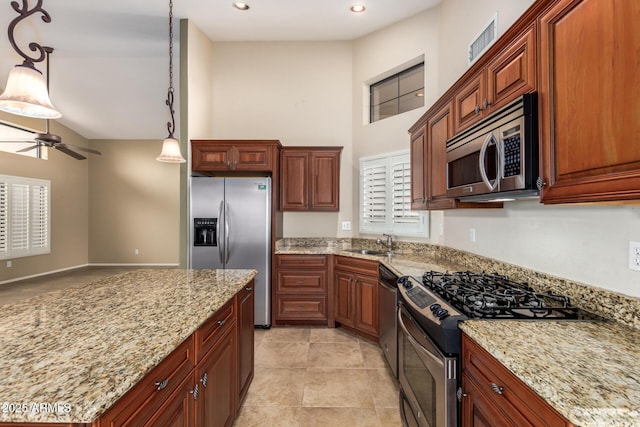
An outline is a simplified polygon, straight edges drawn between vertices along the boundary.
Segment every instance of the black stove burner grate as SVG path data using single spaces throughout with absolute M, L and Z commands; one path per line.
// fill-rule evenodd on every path
M 443 273 L 431 271 L 424 273 L 422 280 L 423 284 L 470 318 L 549 319 L 579 319 L 581 310 L 576 307 L 572 306 L 568 297 L 548 292 L 537 292 L 525 282 L 516 282 L 496 273 L 491 274 L 467 272 Z

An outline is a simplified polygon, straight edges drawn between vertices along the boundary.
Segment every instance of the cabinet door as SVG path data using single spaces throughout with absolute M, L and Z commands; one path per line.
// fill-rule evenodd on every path
M 196 367 L 196 383 L 200 389 L 196 401 L 196 425 L 211 427 L 228 427 L 233 424 L 237 407 L 237 375 L 235 359 L 236 355 L 235 327 L 227 331 L 224 335 Z
M 352 274 L 339 271 L 335 271 L 334 290 L 334 313 L 335 321 L 339 322 L 348 326 L 354 326 L 353 318 L 354 316 L 354 294 L 353 287 L 354 278 Z
M 340 151 L 312 151 L 310 157 L 310 180 L 311 184 L 310 195 L 310 209 L 317 211 L 339 211 L 340 154 Z
M 159 410 L 155 412 L 151 419 L 145 425 L 145 427 L 163 426 L 164 427 L 189 427 L 194 425 L 194 409 L 195 401 L 193 392 L 195 387 L 195 382 L 193 376 L 191 375 L 184 380 L 180 386 L 167 400 Z
M 479 427 L 506 426 L 522 427 L 532 425 L 527 421 L 520 418 L 521 424 L 515 424 L 501 411 L 490 400 L 467 375 L 463 374 L 462 379 L 461 386 L 466 395 L 462 398 L 461 413 L 461 427 Z
M 540 22 L 540 108 L 541 116 L 540 137 L 543 187 L 541 191 L 541 202 L 546 203 L 583 202 L 634 199 L 640 198 L 640 71 L 640 31 L 636 28 L 640 14 L 640 2 L 625 0 L 559 0 L 542 16 Z
M 264 145 L 237 145 L 233 147 L 233 160 L 232 169 L 237 170 L 252 170 L 263 171 L 272 170 L 272 147 Z
M 425 127 L 423 126 L 411 134 L 410 145 L 411 184 L 411 209 L 427 209 L 427 199 L 426 182 L 428 182 L 429 171 L 427 165 L 430 163 L 427 155 L 427 142 L 426 138 Z
M 254 375 L 254 302 L 255 298 L 254 287 L 254 283 L 252 280 L 238 295 L 238 320 L 237 324 L 238 332 L 238 374 L 239 378 L 238 391 L 238 406 L 240 406 L 245 397 Z
M 197 143 L 192 143 L 192 170 L 197 171 L 223 171 L 231 169 L 233 158 L 233 146 L 228 144 L 211 143 L 203 142 L 199 142 Z
M 491 111 L 497 110 L 515 99 L 522 94 L 534 91 L 536 87 L 536 62 L 535 27 L 533 24 L 530 29 L 514 42 L 503 52 L 496 57 L 487 67 L 487 96 Z
M 483 112 L 488 103 L 485 92 L 486 92 L 485 74 L 483 70 L 471 79 L 454 97 L 454 130 L 456 134 L 465 128 L 478 121 L 484 116 Z
M 309 205 L 308 184 L 309 151 L 287 151 L 283 150 L 281 158 L 281 182 L 280 186 L 281 210 L 298 211 L 307 210 Z
M 427 126 L 428 149 L 427 178 L 427 192 L 429 200 L 429 209 L 440 209 L 453 208 L 457 207 L 456 201 L 447 197 L 446 146 L 446 140 L 453 136 L 452 111 L 452 103 L 448 103 L 440 110 L 427 120 Z
M 379 337 L 379 325 L 378 314 L 379 310 L 378 303 L 378 281 L 377 277 L 371 276 L 366 276 L 358 275 L 355 280 L 355 304 L 356 308 L 354 322 L 354 327 L 359 330 L 375 337 Z

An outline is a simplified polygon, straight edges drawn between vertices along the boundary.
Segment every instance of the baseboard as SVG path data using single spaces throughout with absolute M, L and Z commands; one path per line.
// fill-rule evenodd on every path
M 40 273 L 26 276 L 23 276 L 3 281 L 0 281 L 0 285 L 6 284 L 18 281 L 35 278 L 48 275 L 65 272 L 71 270 L 75 270 L 88 267 L 91 264 L 83 264 L 81 265 L 73 266 L 60 269 Z
M 159 267 L 172 268 L 179 267 L 179 263 L 91 263 L 87 266 L 94 267 Z

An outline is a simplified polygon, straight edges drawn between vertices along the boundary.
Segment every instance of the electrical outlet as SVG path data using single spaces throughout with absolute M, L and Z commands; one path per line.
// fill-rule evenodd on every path
M 473 243 L 476 242 L 476 232 L 475 228 L 470 228 L 469 231 L 469 241 Z
M 13 267 L 12 266 L 12 261 L 10 260 L 9 259 L 6 263 L 6 267 L 9 268 Z
M 139 249 L 135 249 L 134 252 L 135 255 L 139 255 Z
M 640 242 L 629 241 L 629 269 L 637 271 L 640 271 Z
M 351 226 L 350 221 L 343 221 L 342 224 L 342 230 L 345 231 L 351 230 Z

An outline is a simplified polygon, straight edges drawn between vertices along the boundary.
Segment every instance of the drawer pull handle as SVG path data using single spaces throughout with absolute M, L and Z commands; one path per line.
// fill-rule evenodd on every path
M 226 322 L 225 320 L 220 320 L 216 322 L 218 323 L 217 324 L 220 326 L 224 326 Z
M 504 388 L 501 386 L 496 385 L 498 384 L 492 383 L 490 385 L 492 390 L 497 394 L 502 395 L 503 393 Z
M 200 380 L 200 381 L 205 389 L 207 386 L 208 380 L 208 376 L 206 372 L 205 372 L 203 376 Z
M 252 291 L 252 287 L 245 287 L 245 290 L 249 292 L 250 291 Z
M 196 384 L 193 390 L 189 391 L 190 394 L 193 394 L 194 400 L 197 400 L 199 391 L 198 384 Z
M 161 381 L 157 381 L 154 383 L 156 387 L 156 390 L 159 391 L 163 389 L 168 385 L 169 380 L 168 378 Z

